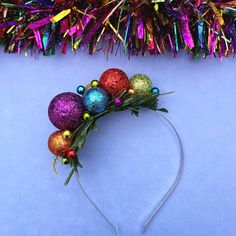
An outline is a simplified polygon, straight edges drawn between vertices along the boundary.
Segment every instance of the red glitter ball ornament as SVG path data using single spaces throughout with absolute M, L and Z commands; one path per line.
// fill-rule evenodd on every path
M 128 77 L 122 70 L 114 68 L 112 68 L 107 70 L 101 75 L 99 85 L 109 94 L 113 96 L 114 96 L 118 95 L 121 91 L 130 89 L 129 88 L 129 81 Z

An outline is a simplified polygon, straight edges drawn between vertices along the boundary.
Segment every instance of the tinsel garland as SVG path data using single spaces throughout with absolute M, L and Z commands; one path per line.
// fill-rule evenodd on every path
M 23 51 L 26 55 L 29 48 L 36 56 L 40 51 L 43 55 L 54 55 L 58 46 L 64 55 L 68 49 L 76 51 L 80 48 L 84 48 L 91 54 L 101 50 L 105 52 L 107 56 L 111 53 L 115 54 L 122 49 L 128 56 L 135 55 L 144 55 L 148 54 L 155 55 L 163 54 L 170 51 L 176 56 L 178 51 L 183 48 L 195 59 L 208 56 L 208 55 L 222 57 L 235 53 L 236 47 L 236 0 L 225 1 L 218 0 L 214 1 L 192 0 L 178 1 L 156 0 L 110 0 L 33 0 L 29 1 L 13 0 L 2 0 L 0 3 L 0 42 L 6 52 L 19 54 Z

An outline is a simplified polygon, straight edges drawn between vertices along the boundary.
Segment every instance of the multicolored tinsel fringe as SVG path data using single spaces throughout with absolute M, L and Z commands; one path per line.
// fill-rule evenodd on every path
M 45 55 L 51 55 L 55 54 L 55 48 L 58 46 L 64 55 L 70 47 L 74 51 L 80 48 L 86 48 L 92 54 L 100 50 L 104 50 L 107 55 L 110 53 L 117 53 L 120 49 L 125 51 L 129 55 L 145 55 L 148 53 L 152 55 L 158 55 L 172 50 L 174 57 L 182 47 L 196 59 L 200 57 L 209 55 L 221 57 L 236 53 L 236 0 L 218 0 L 214 1 L 192 0 L 169 0 L 92 0 L 23 0 L 0 0 L 0 44 L 5 48 L 5 52 L 21 54 L 22 49 L 25 55 L 30 48 L 34 54 L 41 52 Z

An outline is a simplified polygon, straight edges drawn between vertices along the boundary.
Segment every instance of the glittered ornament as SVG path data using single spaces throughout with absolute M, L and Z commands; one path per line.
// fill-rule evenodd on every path
M 62 93 L 53 98 L 53 99 L 50 104 L 48 110 L 48 114 L 49 118 L 53 125 L 59 129 L 64 130 L 73 130 L 77 128 L 83 120 L 83 115 L 84 109 L 82 99 L 79 95 L 69 92 L 65 92 L 67 93 Z
M 63 138 L 66 139 L 71 139 L 72 135 L 72 132 L 68 131 L 70 130 L 67 130 L 63 131 L 62 135 L 63 133 Z
M 115 96 L 124 90 L 128 90 L 129 88 L 129 82 L 128 77 L 122 70 L 114 68 L 110 69 L 109 69 L 104 72 L 103 73 L 100 78 L 100 87 L 101 87 L 109 94 L 113 96 Z
M 91 116 L 90 115 L 88 112 L 85 112 L 83 115 L 83 119 L 86 120 L 90 119 Z
M 84 106 L 89 112 L 94 113 L 98 113 L 103 112 L 106 108 L 108 104 L 109 100 L 109 97 L 107 93 L 101 88 L 97 87 L 94 87 L 86 91 L 83 97 L 83 102 Z
M 51 134 L 48 140 L 48 147 L 51 152 L 55 155 L 58 156 L 62 156 L 66 155 L 69 150 L 71 146 L 71 141 L 67 139 L 64 139 L 63 134 L 63 132 L 59 131 L 55 131 L 55 132 Z
M 99 83 L 99 81 L 97 80 L 93 80 L 91 83 L 91 87 L 98 87 Z
M 114 103 L 114 104 L 118 106 L 121 105 L 122 105 L 122 99 L 118 97 L 119 98 L 115 98 Z
M 147 76 L 143 74 L 137 74 L 133 76 L 132 76 L 130 80 L 130 88 L 134 90 L 134 93 L 138 95 L 143 95 L 147 94 L 151 92 L 152 84 L 152 83 L 148 76 Z
M 133 89 L 129 89 L 128 92 L 129 95 L 133 95 L 135 91 Z
M 80 84 L 77 88 L 77 93 L 79 94 L 83 94 L 85 91 L 85 87 L 81 85 Z
M 62 163 L 65 165 L 69 164 L 70 162 L 69 158 L 65 157 L 62 158 Z
M 155 95 L 155 94 L 159 94 L 160 92 L 160 91 L 157 87 L 153 87 L 151 90 L 151 93 Z
M 76 151 L 72 150 L 69 150 L 67 153 L 67 158 L 71 159 L 72 158 L 76 158 L 77 156 Z

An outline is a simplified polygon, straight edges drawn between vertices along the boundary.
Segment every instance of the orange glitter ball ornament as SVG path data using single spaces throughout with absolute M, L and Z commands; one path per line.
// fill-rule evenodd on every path
M 71 145 L 71 140 L 69 139 L 65 139 L 62 131 L 55 131 L 55 132 L 51 134 L 48 140 L 48 147 L 51 152 L 55 155 L 57 156 L 61 156 L 61 157 L 67 154 L 67 153 L 70 149 Z

